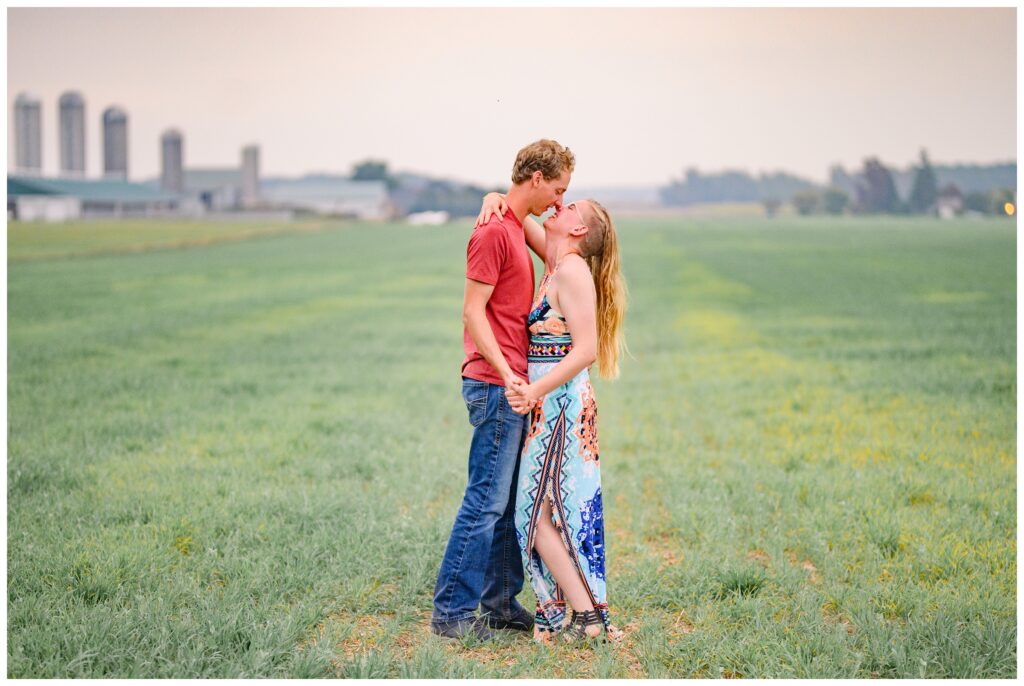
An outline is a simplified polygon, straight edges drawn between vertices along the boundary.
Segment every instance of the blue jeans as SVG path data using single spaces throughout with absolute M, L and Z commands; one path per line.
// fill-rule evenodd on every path
M 515 490 L 518 479 L 519 459 L 529 425 L 528 416 L 516 414 L 506 400 L 505 387 L 464 377 L 462 392 L 474 430 L 469 455 L 467 487 L 452 529 L 438 575 L 434 593 L 433 622 L 453 622 L 473 617 L 478 605 L 483 612 L 497 618 L 510 619 L 523 609 L 514 597 L 523 589 L 524 575 L 514 521 Z

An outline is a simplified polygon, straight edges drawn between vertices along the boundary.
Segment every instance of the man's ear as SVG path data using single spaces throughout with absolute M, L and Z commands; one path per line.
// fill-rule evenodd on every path
M 536 170 L 531 177 L 531 181 L 534 188 L 538 187 L 543 179 L 543 174 L 540 170 Z

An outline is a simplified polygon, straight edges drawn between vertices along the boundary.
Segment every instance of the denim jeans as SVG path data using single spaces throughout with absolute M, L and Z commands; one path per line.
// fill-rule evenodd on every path
M 505 387 L 463 377 L 463 395 L 474 431 L 470 448 L 467 486 L 449 538 L 436 583 L 434 594 L 433 623 L 459 621 L 473 616 L 479 604 L 482 612 L 498 618 L 510 619 L 522 610 L 515 597 L 523 588 L 524 576 L 514 518 L 515 495 L 520 455 L 529 425 L 529 416 L 516 414 L 505 398 Z

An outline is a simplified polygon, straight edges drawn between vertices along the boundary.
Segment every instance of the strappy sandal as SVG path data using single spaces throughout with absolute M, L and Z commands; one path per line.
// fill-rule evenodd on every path
M 597 610 L 590 610 L 581 612 L 573 611 L 571 620 L 561 633 L 565 641 L 571 643 L 588 640 L 593 640 L 604 642 L 602 635 L 590 636 L 586 631 L 586 627 L 594 625 L 603 626 L 603 621 Z

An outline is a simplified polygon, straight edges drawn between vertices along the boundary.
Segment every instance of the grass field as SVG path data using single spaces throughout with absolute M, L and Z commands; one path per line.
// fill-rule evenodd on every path
M 434 579 L 464 484 L 470 429 L 460 395 L 461 301 L 467 224 L 433 228 L 339 224 L 312 231 L 161 224 L 138 227 L 159 240 L 143 240 L 120 225 L 89 224 L 40 233 L 39 227 L 13 223 L 8 228 L 8 676 L 13 677 L 549 677 L 970 677 L 1016 677 L 1016 236 L 1012 222 L 821 219 L 707 220 L 664 218 L 619 222 L 631 300 L 626 326 L 631 352 L 618 382 L 598 382 L 611 617 L 629 633 L 622 647 L 546 648 L 512 635 L 492 644 L 449 644 L 427 631 Z

